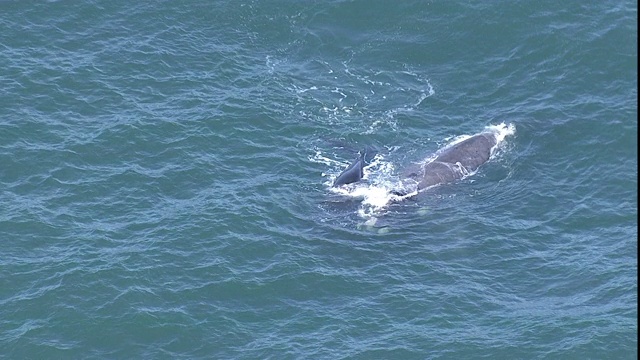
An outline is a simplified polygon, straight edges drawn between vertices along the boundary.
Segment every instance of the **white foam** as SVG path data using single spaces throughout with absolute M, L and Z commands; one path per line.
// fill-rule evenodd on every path
M 403 200 L 417 194 L 415 182 L 408 184 L 400 180 L 394 175 L 395 169 L 393 164 L 385 159 L 383 155 L 377 154 L 368 166 L 364 167 L 364 181 L 337 187 L 331 187 L 330 191 L 339 195 L 356 199 L 361 199 L 361 205 L 358 210 L 358 214 L 361 218 L 370 219 L 380 215 L 384 212 L 390 203 Z M 401 189 L 407 190 L 407 195 L 398 195 L 394 193 Z
M 516 130 L 515 125 L 511 123 L 510 124 L 500 123 L 501 124 L 488 126 L 484 128 L 495 133 L 497 141 L 497 145 L 501 144 L 507 136 L 514 135 Z
M 319 163 L 324 164 L 328 166 L 343 166 L 344 164 L 345 163 L 326 157 L 325 154 L 324 156 L 320 150 L 316 150 L 315 154 L 310 156 L 308 159 L 313 162 L 315 163 Z

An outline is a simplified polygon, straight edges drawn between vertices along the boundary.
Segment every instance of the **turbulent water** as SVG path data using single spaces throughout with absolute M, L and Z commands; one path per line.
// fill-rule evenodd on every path
M 637 216 L 637 1 L 525 1 L 222 1 L 0 1 L 0 264 L 0 357 L 10 359 L 170 358 L 177 359 L 636 359 L 638 355 Z M 403 167 L 429 160 L 439 149 L 486 129 L 501 131 L 502 138 L 488 162 L 459 181 L 431 188 L 405 199 L 392 198 Z M 375 149 L 362 183 L 335 190 L 331 181 L 364 149 Z

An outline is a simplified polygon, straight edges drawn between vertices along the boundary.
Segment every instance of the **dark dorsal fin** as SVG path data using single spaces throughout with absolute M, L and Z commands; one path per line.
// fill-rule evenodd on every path
M 334 182 L 333 187 L 356 182 L 362 179 L 363 175 L 363 171 L 365 159 L 364 152 L 361 152 L 356 160 L 339 175 Z

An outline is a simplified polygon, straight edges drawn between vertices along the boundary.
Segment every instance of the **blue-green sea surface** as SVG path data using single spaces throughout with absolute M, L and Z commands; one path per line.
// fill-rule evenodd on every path
M 317 1 L 0 1 L 0 359 L 638 359 L 637 1 L 389 1 L 341 0 Z M 458 140 L 489 129 L 503 136 L 488 162 L 464 178 L 403 199 L 392 197 L 404 170 Z M 363 149 L 371 154 L 363 182 L 336 190 L 331 182 Z

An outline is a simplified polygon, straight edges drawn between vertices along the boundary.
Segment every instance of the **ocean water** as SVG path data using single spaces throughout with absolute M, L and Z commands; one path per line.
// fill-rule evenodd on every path
M 480 359 L 638 359 L 637 1 L 339 1 L 61 1 L 0 1 L 0 359 Z M 422 161 L 454 141 L 488 129 L 504 135 L 487 164 L 457 182 L 432 188 L 406 199 L 391 198 L 403 167 Z M 364 149 L 375 149 L 363 183 L 332 190 L 331 181 Z

